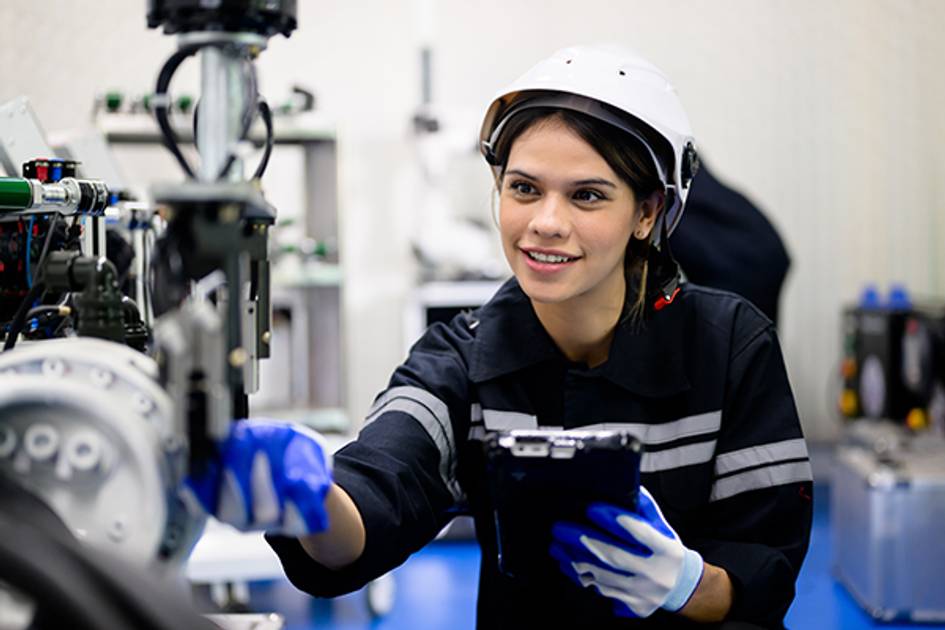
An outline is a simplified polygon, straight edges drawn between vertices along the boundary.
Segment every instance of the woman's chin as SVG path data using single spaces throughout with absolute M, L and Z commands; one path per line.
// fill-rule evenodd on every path
M 525 294 L 531 301 L 543 304 L 553 304 L 565 302 L 571 296 L 571 292 L 564 287 L 550 285 L 546 283 L 532 281 L 519 277 L 519 284 Z

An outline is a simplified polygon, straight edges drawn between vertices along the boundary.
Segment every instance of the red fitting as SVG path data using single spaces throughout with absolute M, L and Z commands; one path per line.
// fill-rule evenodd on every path
M 664 296 L 660 296 L 660 298 L 655 302 L 654 306 L 654 310 L 658 311 L 661 310 L 668 305 L 672 303 L 680 291 L 680 287 L 677 287 L 668 299 Z

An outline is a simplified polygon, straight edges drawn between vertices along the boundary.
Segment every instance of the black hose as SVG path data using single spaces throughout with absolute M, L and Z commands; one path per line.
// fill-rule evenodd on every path
M 199 51 L 205 45 L 195 44 L 180 48 L 166 61 L 159 74 L 155 90 L 155 116 L 161 131 L 164 145 L 174 156 L 189 178 L 195 179 L 195 172 L 181 151 L 177 137 L 169 121 L 168 112 L 169 105 L 167 92 L 173 75 L 184 60 Z
M 253 179 L 260 179 L 263 175 L 267 167 L 272 151 L 274 143 L 274 136 L 272 116 L 268 103 L 261 97 L 258 102 L 259 113 L 264 122 L 266 129 L 266 142 L 264 152 L 260 162 L 253 176 Z
M 32 275 L 31 281 L 34 285 L 42 270 L 42 266 L 45 262 L 54 233 L 62 216 L 58 213 L 55 213 L 50 220 L 47 233 L 41 251 L 40 256 L 34 269 Z M 26 255 L 29 256 L 29 251 Z
M 39 630 L 68 627 L 84 630 L 99 630 L 105 628 L 134 628 L 138 630 L 208 630 L 217 627 L 196 613 L 184 598 L 143 571 L 120 560 L 82 546 L 43 503 L 11 484 L 3 483 L 0 488 L 3 492 L 0 513 L 0 581 L 30 599 L 35 606 L 36 614 L 30 627 Z
M 22 330 L 27 320 L 27 314 L 31 306 L 39 297 L 44 290 L 45 283 L 41 281 L 36 281 L 32 286 L 18 308 L 11 323 L 3 348 L 4 352 L 10 350 L 15 346 L 18 336 Z
M 165 139 L 165 144 L 191 178 L 195 177 L 193 169 L 183 156 L 178 145 L 177 138 L 167 118 L 167 90 L 170 86 L 171 79 L 183 59 L 206 46 L 215 46 L 209 43 L 192 46 L 195 50 L 176 62 L 165 79 L 163 68 L 158 79 L 158 87 L 155 93 L 165 95 L 157 100 L 164 103 L 164 112 L 155 111 Z M 238 139 L 243 140 L 247 137 L 252 126 L 256 108 L 249 102 L 253 97 L 247 96 L 247 106 L 243 113 L 243 125 Z M 216 178 L 220 180 L 225 178 L 236 161 L 236 155 L 231 151 Z M 197 127 L 200 121 L 200 101 L 194 108 L 193 132 L 194 136 L 194 145 L 200 152 L 200 147 L 197 142 Z M 254 68 L 250 64 L 250 82 L 247 94 L 254 95 L 257 100 L 259 95 L 256 91 L 256 76 Z M 272 127 L 271 117 L 266 127 L 271 131 Z M 174 56 L 165 63 L 165 68 L 170 64 Z M 262 106 L 258 109 L 262 114 Z M 161 124 L 162 118 L 166 124 Z M 159 91 L 162 86 L 164 91 Z
M 0 515 L 0 532 L 4 537 L 0 545 L 0 578 L 34 600 L 38 614 L 43 620 L 38 625 L 48 628 L 67 619 L 73 627 L 87 629 L 110 627 L 118 627 L 127 620 L 121 613 L 121 609 L 90 587 L 88 574 L 83 571 L 71 549 L 27 524 L 9 521 Z
M 30 309 L 26 316 L 26 321 L 27 321 L 44 314 L 61 314 L 64 316 L 68 314 L 68 310 L 66 313 L 61 313 L 61 309 L 66 308 L 61 305 L 56 304 L 54 305 L 42 305 Z
M 70 314 L 69 316 L 63 317 L 52 333 L 51 337 L 59 337 L 62 333 L 63 328 L 70 322 L 72 321 L 72 315 Z M 71 313 L 74 313 L 74 308 L 72 304 L 73 296 L 71 293 L 66 295 L 66 297 L 60 305 L 63 306 L 69 306 Z

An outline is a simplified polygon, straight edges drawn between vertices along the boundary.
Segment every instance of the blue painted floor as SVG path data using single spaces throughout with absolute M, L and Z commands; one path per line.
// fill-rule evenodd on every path
M 251 604 L 255 611 L 278 611 L 286 616 L 288 630 L 407 630 L 474 629 L 479 550 L 473 542 L 438 542 L 428 546 L 395 571 L 397 593 L 393 610 L 383 619 L 371 620 L 364 593 L 360 592 L 330 601 L 315 600 L 296 591 L 286 582 L 254 583 L 251 587 Z M 786 619 L 787 627 L 793 630 L 858 630 L 872 628 L 887 630 L 945 628 L 941 625 L 878 624 L 862 611 L 845 590 L 830 577 L 829 490 L 819 487 L 815 492 L 815 512 L 811 546 L 797 585 L 798 595 Z

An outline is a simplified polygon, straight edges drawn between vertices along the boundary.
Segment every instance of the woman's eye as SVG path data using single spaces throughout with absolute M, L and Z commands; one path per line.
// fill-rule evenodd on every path
M 513 181 L 509 186 L 510 189 L 517 193 L 527 195 L 534 194 L 536 191 L 534 187 L 529 183 L 524 181 Z
M 592 189 L 583 189 L 576 192 L 573 196 L 575 200 L 585 202 L 594 202 L 606 199 L 604 195 L 597 191 Z

